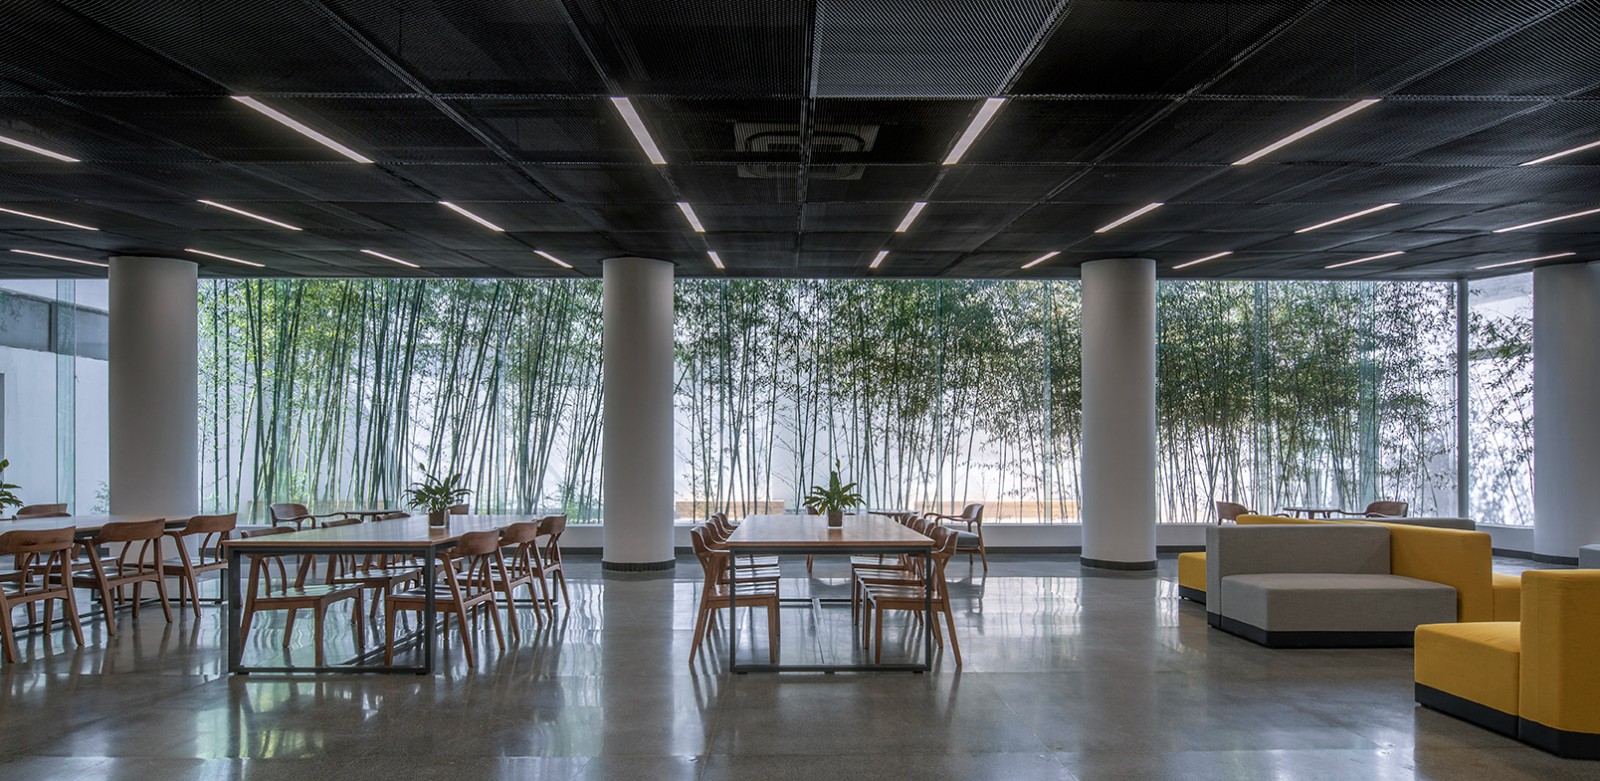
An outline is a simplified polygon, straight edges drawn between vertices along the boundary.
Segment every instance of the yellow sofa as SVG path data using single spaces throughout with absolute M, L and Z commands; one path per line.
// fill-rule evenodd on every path
M 1600 654 L 1600 570 L 1534 570 L 1522 574 L 1521 621 L 1468 624 L 1436 624 L 1419 626 L 1415 638 L 1415 698 L 1420 704 L 1514 737 L 1564 757 L 1600 759 L 1600 666 L 1595 663 Z
M 1492 544 L 1488 533 L 1367 520 L 1336 519 L 1332 520 L 1295 518 L 1244 513 L 1235 520 L 1240 524 L 1303 524 L 1358 523 L 1380 525 L 1389 529 L 1391 536 L 1391 570 L 1393 574 L 1441 583 L 1455 588 L 1458 596 L 1458 620 L 1465 622 L 1514 621 L 1519 617 L 1520 583 L 1516 576 L 1495 574 L 1492 570 Z M 1205 603 L 1205 552 L 1181 553 L 1178 558 L 1179 596 Z

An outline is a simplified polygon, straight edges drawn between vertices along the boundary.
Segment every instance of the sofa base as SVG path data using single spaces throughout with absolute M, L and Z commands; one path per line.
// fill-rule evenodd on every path
M 1412 647 L 1414 643 L 1414 632 L 1365 631 L 1270 631 L 1232 618 L 1209 613 L 1208 618 L 1215 617 L 1212 625 L 1258 644 L 1272 648 L 1361 648 L 1384 647 Z
M 1508 737 L 1517 738 L 1519 733 L 1518 717 L 1514 714 L 1507 713 L 1432 687 L 1415 683 L 1415 701 L 1428 708 L 1473 724 Z
M 1518 728 L 1518 738 L 1525 743 L 1552 753 L 1564 758 L 1577 759 L 1600 759 L 1600 734 L 1573 732 L 1554 728 L 1526 719 L 1519 719 Z
M 1206 602 L 1206 591 L 1185 586 L 1178 585 L 1178 593 L 1180 597 L 1204 605 Z

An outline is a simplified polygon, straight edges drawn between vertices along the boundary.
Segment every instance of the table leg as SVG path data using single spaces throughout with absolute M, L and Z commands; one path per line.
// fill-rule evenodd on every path
M 737 629 L 737 598 L 737 581 L 736 576 L 737 570 L 735 553 L 730 552 L 728 556 L 729 578 L 729 605 L 730 609 L 729 628 L 729 672 L 736 672 L 737 665 L 736 654 L 738 634 Z
M 229 567 L 222 573 L 227 582 L 227 618 L 225 622 L 225 631 L 230 673 L 241 673 L 242 661 L 242 639 L 239 635 L 242 615 L 242 597 L 240 585 L 240 576 L 243 559 L 242 553 L 237 549 L 229 548 Z
M 930 672 L 933 664 L 934 656 L 933 632 L 937 618 L 934 613 L 932 593 L 935 585 L 934 561 L 931 553 L 924 554 L 925 596 L 925 618 L 926 624 L 924 628 L 925 644 L 925 666 Z
M 428 564 L 424 567 L 423 584 L 425 590 L 422 633 L 421 641 L 423 645 L 423 670 L 417 674 L 432 674 L 434 670 L 434 636 L 436 615 L 435 592 L 438 562 L 430 553 Z

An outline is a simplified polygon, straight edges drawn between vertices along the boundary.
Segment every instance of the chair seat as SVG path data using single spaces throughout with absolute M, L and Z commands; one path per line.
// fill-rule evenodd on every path
M 956 530 L 955 535 L 957 542 L 957 550 L 963 550 L 969 547 L 976 548 L 980 545 L 981 539 L 978 534 L 973 532 Z
M 775 583 L 765 582 L 746 583 L 741 581 L 737 586 L 736 594 L 740 597 L 777 597 L 778 593 Z M 727 584 L 719 584 L 714 591 L 713 598 L 719 598 L 726 600 L 729 595 Z
M 264 601 L 315 599 L 338 599 L 357 596 L 361 593 L 359 587 L 339 584 L 311 584 L 300 586 L 290 586 L 271 588 L 255 597 L 255 601 L 258 606 Z
M 776 556 L 746 556 L 742 555 L 735 558 L 735 565 L 741 568 L 756 567 L 775 567 L 779 565 L 779 558 Z
M 390 596 L 390 600 L 396 602 L 423 602 L 427 596 L 427 590 L 419 587 L 396 592 Z M 455 597 L 446 584 L 437 584 L 434 590 L 434 599 L 439 602 L 454 602 Z M 469 602 L 494 594 L 492 590 L 483 590 L 475 591 L 467 589 L 462 589 L 462 600 Z

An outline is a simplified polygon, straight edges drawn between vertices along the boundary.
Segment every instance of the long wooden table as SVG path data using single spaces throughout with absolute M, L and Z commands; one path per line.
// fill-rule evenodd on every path
M 75 527 L 75 538 L 82 539 L 95 536 L 104 525 L 115 522 L 141 522 L 165 518 L 167 528 L 177 528 L 187 523 L 189 516 L 185 515 L 177 517 L 148 514 L 134 514 L 130 515 L 86 515 L 37 518 L 9 521 L 0 521 L 0 533 L 17 530 L 36 531 L 47 531 Z
M 729 670 L 736 673 L 751 672 L 927 671 L 932 667 L 934 650 L 931 629 L 934 625 L 933 593 L 932 539 L 916 532 L 892 519 L 873 515 L 847 515 L 841 528 L 830 528 L 824 515 L 751 515 L 746 518 L 725 543 L 731 559 L 740 555 L 781 554 L 826 555 L 916 555 L 924 558 L 925 616 L 924 646 L 925 656 L 923 663 L 851 664 L 765 664 L 739 663 L 737 656 L 737 609 L 730 610 Z M 849 598 L 806 599 L 780 599 L 780 603 L 849 603 Z M 731 609 L 735 603 L 738 567 L 730 567 L 729 603 Z
M 457 544 L 462 536 L 471 532 L 497 530 L 514 523 L 537 521 L 539 515 L 452 515 L 443 527 L 430 527 L 425 516 L 419 516 L 227 541 L 223 545 L 230 562 L 226 574 L 228 595 L 227 646 L 229 672 L 239 674 L 255 672 L 393 672 L 432 673 L 434 668 L 435 601 L 436 567 L 432 565 L 438 553 Z M 419 666 L 337 665 L 321 667 L 276 667 L 243 665 L 240 629 L 243 606 L 243 558 L 247 555 L 275 556 L 280 555 L 310 556 L 331 554 L 376 555 L 415 555 L 423 558 L 422 574 L 425 603 L 419 640 L 423 650 L 423 663 Z

